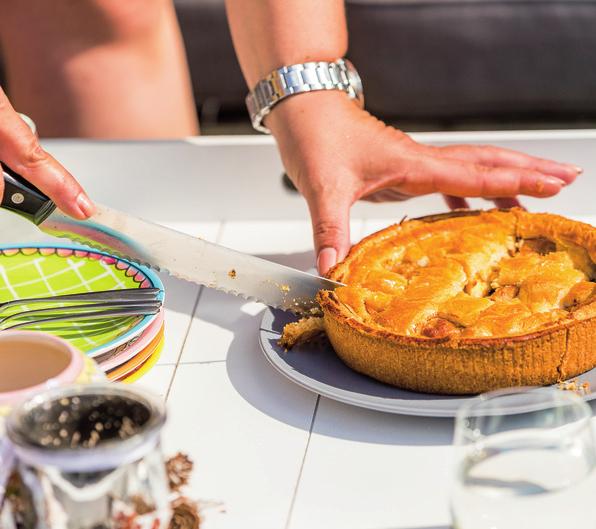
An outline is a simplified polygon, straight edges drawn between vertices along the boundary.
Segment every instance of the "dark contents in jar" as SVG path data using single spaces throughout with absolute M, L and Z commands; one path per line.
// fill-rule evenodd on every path
M 25 438 L 32 445 L 48 449 L 94 448 L 103 442 L 114 440 L 123 440 L 131 437 L 140 431 L 150 418 L 151 410 L 147 405 L 132 399 L 117 395 L 75 395 L 44 403 L 30 410 L 24 419 Z

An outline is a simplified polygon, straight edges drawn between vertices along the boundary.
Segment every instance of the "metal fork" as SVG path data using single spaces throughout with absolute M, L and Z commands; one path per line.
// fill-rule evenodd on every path
M 0 304 L 0 313 L 8 307 L 20 304 L 25 305 L 40 303 L 46 303 L 84 302 L 78 304 L 19 311 L 4 317 L 0 319 L 0 329 L 5 330 L 51 322 L 66 321 L 82 319 L 104 319 L 116 317 L 155 314 L 160 310 L 162 303 L 157 297 L 161 290 L 153 288 L 149 289 L 126 289 L 110 291 L 63 295 L 41 298 L 32 298 L 17 300 L 13 300 Z M 24 317 L 29 318 L 25 321 L 12 322 Z M 13 323 L 7 327 L 6 323 Z
M 160 292 L 160 288 L 130 288 L 126 289 L 112 290 L 59 295 L 52 296 L 17 299 L 0 303 L 0 313 L 11 306 L 20 305 L 29 305 L 37 303 L 61 303 L 73 301 L 90 302 L 114 302 L 143 301 L 149 299 L 156 299 Z

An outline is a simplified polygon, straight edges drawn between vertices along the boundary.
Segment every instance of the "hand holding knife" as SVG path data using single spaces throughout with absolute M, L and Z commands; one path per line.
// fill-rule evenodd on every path
M 341 284 L 333 281 L 221 246 L 112 209 L 97 203 L 95 215 L 86 220 L 76 220 L 59 211 L 53 201 L 26 180 L 3 165 L 4 193 L 0 206 L 26 218 L 48 234 L 69 239 L 169 273 L 173 276 L 250 299 L 254 299 L 274 307 L 299 313 L 306 313 L 318 309 L 315 297 L 319 290 L 332 290 Z

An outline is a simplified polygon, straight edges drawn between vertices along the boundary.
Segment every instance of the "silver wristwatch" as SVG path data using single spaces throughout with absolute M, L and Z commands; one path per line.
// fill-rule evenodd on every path
M 362 106 L 364 102 L 362 84 L 361 80 L 354 66 L 347 59 L 339 59 L 334 62 L 312 62 L 296 64 L 276 69 L 265 78 L 258 82 L 255 88 L 246 96 L 246 103 L 253 126 L 256 130 L 267 133 L 271 132 L 263 124 L 264 118 L 278 102 L 292 95 L 319 90 L 341 90 L 346 92 L 348 96 Z

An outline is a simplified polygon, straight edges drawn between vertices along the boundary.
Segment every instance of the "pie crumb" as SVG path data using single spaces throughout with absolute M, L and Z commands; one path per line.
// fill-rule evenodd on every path
M 577 379 L 571 379 L 571 380 L 560 382 L 557 387 L 562 390 L 575 392 L 577 394 L 581 396 L 587 395 L 590 391 L 590 382 L 583 382 Z
M 288 350 L 298 344 L 309 341 L 319 336 L 325 332 L 323 321 L 323 317 L 306 317 L 294 322 L 290 323 L 284 326 L 283 332 L 278 344 Z
M 228 273 L 228 276 L 233 279 L 237 277 L 236 276 L 237 274 L 235 269 L 231 269 Z

